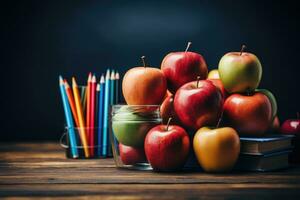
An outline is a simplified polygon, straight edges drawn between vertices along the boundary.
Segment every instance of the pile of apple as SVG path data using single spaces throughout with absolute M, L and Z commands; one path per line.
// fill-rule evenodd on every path
M 276 115 L 277 109 L 276 101 L 272 93 L 264 89 L 257 89 L 262 76 L 262 66 L 255 54 L 244 52 L 245 45 L 241 51 L 228 53 L 221 58 L 218 70 L 214 70 L 209 73 L 203 56 L 198 53 L 187 51 L 192 43 L 188 43 L 187 49 L 183 52 L 175 52 L 167 54 L 161 64 L 161 69 L 148 67 L 143 59 L 144 66 L 130 69 L 124 76 L 122 87 L 124 97 L 128 105 L 161 105 L 161 113 L 164 123 L 153 128 L 147 133 L 144 142 L 144 152 L 148 161 L 155 170 L 177 170 L 183 167 L 188 157 L 189 152 L 192 146 L 199 163 L 205 171 L 214 172 L 227 171 L 232 169 L 239 155 L 240 149 L 239 135 L 262 136 L 268 129 Z

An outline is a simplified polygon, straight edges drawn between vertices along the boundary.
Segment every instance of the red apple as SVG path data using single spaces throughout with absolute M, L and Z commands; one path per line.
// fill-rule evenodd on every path
M 174 98 L 172 94 L 167 97 L 166 97 L 161 106 L 160 109 L 161 116 L 164 124 L 166 124 L 167 123 L 169 118 L 172 118 L 171 124 L 173 124 L 180 125 L 180 121 L 175 111 L 174 106 Z
M 126 165 L 132 165 L 138 163 L 142 163 L 147 161 L 146 158 L 143 146 L 142 148 L 133 147 L 124 145 L 120 143 L 119 144 L 119 149 L 121 161 Z
M 192 52 L 187 51 L 191 43 L 189 42 L 185 52 L 172 52 L 165 56 L 161 64 L 161 68 L 167 80 L 168 89 L 175 95 L 176 90 L 186 83 L 197 80 L 198 75 L 202 79 L 206 79 L 208 72 L 207 66 L 205 61 L 203 57 L 198 53 Z
M 187 83 L 177 90 L 175 97 L 174 104 L 175 110 L 182 124 L 187 127 L 196 130 L 203 126 L 210 125 L 216 125 L 220 117 L 222 111 L 223 101 L 223 97 L 221 92 L 211 81 L 207 80 L 200 80 Z
M 289 119 L 283 122 L 282 126 L 281 124 L 280 132 L 284 134 L 292 134 L 300 138 L 300 122 L 299 113 L 297 113 L 297 119 Z
M 210 81 L 217 87 L 219 88 L 223 95 L 224 99 L 225 100 L 228 96 L 228 94 L 224 87 L 224 86 L 221 80 L 219 79 L 207 79 Z
M 163 74 L 160 70 L 156 68 L 146 67 L 145 61 L 143 59 L 144 67 L 136 67 L 131 69 L 127 71 L 123 79 L 122 86 L 123 93 L 125 100 L 128 105 L 154 105 L 161 104 L 165 96 L 167 88 L 166 80 Z M 144 59 L 144 57 L 141 58 Z
M 241 135 L 262 136 L 268 128 L 271 123 L 272 117 L 272 109 L 270 101 L 267 96 L 260 92 L 256 92 L 248 95 L 238 94 L 232 94 L 225 100 L 224 107 L 223 119 L 225 124 L 232 127 Z
M 293 138 L 292 143 L 294 147 L 293 151 L 289 156 L 289 161 L 292 163 L 296 163 L 294 164 L 300 163 L 300 122 L 299 113 L 297 113 L 297 119 L 289 119 L 285 121 L 284 122 L 281 127 L 280 130 L 280 132 L 284 134 L 288 134 L 295 135 L 295 138 Z
M 184 129 L 179 126 L 175 125 L 158 125 L 150 130 L 147 135 L 145 141 L 145 146 L 144 144 L 146 156 L 153 169 L 157 171 L 167 171 L 178 170 L 182 168 L 187 160 L 190 148 L 190 140 L 188 135 Z

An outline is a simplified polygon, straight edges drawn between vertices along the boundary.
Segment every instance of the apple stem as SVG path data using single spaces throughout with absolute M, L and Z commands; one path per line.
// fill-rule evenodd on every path
M 192 43 L 193 42 L 188 42 L 187 46 L 185 50 L 185 52 L 187 52 L 189 48 Z
M 168 131 L 170 123 L 172 119 L 171 116 L 168 120 L 166 127 L 166 131 Z
M 197 84 L 196 85 L 198 89 L 199 86 L 200 76 L 197 76 Z
M 240 57 L 246 48 L 246 45 L 242 45 L 240 52 Z
M 143 65 L 146 69 L 146 67 L 145 56 L 143 56 L 141 57 Z

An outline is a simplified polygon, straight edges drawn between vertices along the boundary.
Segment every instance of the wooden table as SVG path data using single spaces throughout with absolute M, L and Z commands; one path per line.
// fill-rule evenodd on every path
M 116 168 L 112 159 L 100 159 L 80 160 L 66 159 L 63 151 L 59 145 L 54 143 L 19 143 L 3 144 L 0 144 L 0 200 L 4 197 L 25 198 L 47 198 L 51 197 L 59 199 L 85 199 L 88 197 L 94 197 L 102 199 L 202 199 L 214 199 L 218 198 L 227 199 L 255 199 L 259 198 L 264 199 L 300 199 L 300 167 L 293 167 L 287 170 L 269 173 L 242 173 L 220 174 L 209 174 L 201 172 L 179 173 L 162 173 L 121 170 Z

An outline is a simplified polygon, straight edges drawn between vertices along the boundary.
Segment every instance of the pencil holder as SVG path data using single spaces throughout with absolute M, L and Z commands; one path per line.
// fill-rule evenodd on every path
M 98 127 L 92 128 L 86 127 L 82 128 L 74 127 L 65 127 L 65 130 L 63 135 L 61 136 L 60 140 L 60 144 L 65 150 L 67 159 L 68 158 L 77 158 L 81 159 L 98 158 L 103 158 L 112 157 L 112 153 L 108 153 L 112 151 L 108 149 L 110 145 L 107 145 L 103 146 L 102 141 L 103 140 L 102 135 L 103 128 Z M 104 148 L 107 153 L 105 155 L 103 154 Z M 108 139 L 107 143 L 111 142 Z M 98 137 L 101 136 L 101 138 Z
M 114 159 L 117 167 L 132 169 L 143 170 L 151 170 L 152 168 L 148 163 L 145 155 L 144 148 L 144 143 L 145 137 L 149 130 L 155 126 L 162 123 L 159 110 L 160 106 L 158 105 L 114 105 L 111 107 L 110 124 L 110 136 Z

